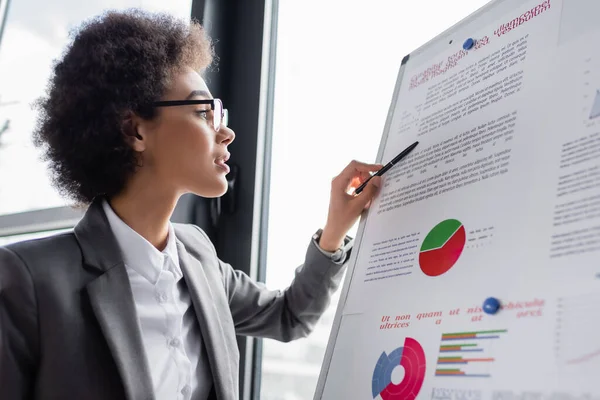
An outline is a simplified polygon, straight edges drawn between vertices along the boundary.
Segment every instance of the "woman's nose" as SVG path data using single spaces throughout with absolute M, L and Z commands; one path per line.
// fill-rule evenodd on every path
M 219 143 L 227 145 L 232 144 L 230 143 L 234 141 L 236 135 L 234 131 L 230 128 L 225 126 L 221 126 L 218 132 L 219 136 Z

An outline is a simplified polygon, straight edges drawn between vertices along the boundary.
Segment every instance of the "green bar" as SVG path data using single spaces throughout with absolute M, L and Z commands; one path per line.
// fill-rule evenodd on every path
M 422 245 L 420 251 L 425 251 L 439 248 L 443 246 L 450 238 L 461 226 L 461 222 L 455 219 L 449 219 L 441 222 L 437 225 L 429 232 L 424 240 Z
M 507 332 L 506 328 L 505 330 L 494 330 L 484 331 L 466 332 L 450 333 L 446 333 L 442 334 L 442 338 L 445 336 L 464 335 L 481 334 L 503 333 Z
M 457 368 L 458 369 L 436 369 L 436 372 L 458 372 L 461 370 Z
M 451 359 L 463 359 L 463 357 L 438 357 L 438 360 Z
M 473 347 L 478 345 L 476 344 L 457 344 L 455 345 L 444 345 L 440 346 L 441 349 L 445 348 L 462 347 Z

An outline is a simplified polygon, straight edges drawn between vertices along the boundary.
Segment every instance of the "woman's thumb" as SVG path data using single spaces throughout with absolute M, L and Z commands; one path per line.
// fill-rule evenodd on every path
M 369 181 L 367 185 L 360 195 L 363 197 L 363 202 L 365 205 L 375 197 L 379 191 L 382 183 L 382 178 L 379 176 L 373 176 Z

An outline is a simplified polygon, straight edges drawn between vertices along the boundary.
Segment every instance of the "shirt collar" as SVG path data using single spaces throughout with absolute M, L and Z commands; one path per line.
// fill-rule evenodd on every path
M 162 270 L 170 270 L 174 275 L 177 282 L 182 276 L 177 249 L 175 232 L 171 223 L 168 226 L 168 239 L 164 250 L 161 252 L 143 237 L 126 224 L 114 211 L 105 199 L 102 204 L 110 226 L 119 246 L 126 266 L 133 269 L 154 285 L 157 281 Z M 164 262 L 168 258 L 173 262 Z

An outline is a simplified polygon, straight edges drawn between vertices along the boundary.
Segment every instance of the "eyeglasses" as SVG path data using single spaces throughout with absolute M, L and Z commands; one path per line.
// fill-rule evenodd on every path
M 214 99 L 198 100 L 182 100 L 162 101 L 153 102 L 151 106 L 158 107 L 181 106 L 188 105 L 209 104 L 212 117 L 213 128 L 218 132 L 221 126 L 227 126 L 228 122 L 228 110 L 223 108 L 223 105 L 221 100 L 217 98 Z

